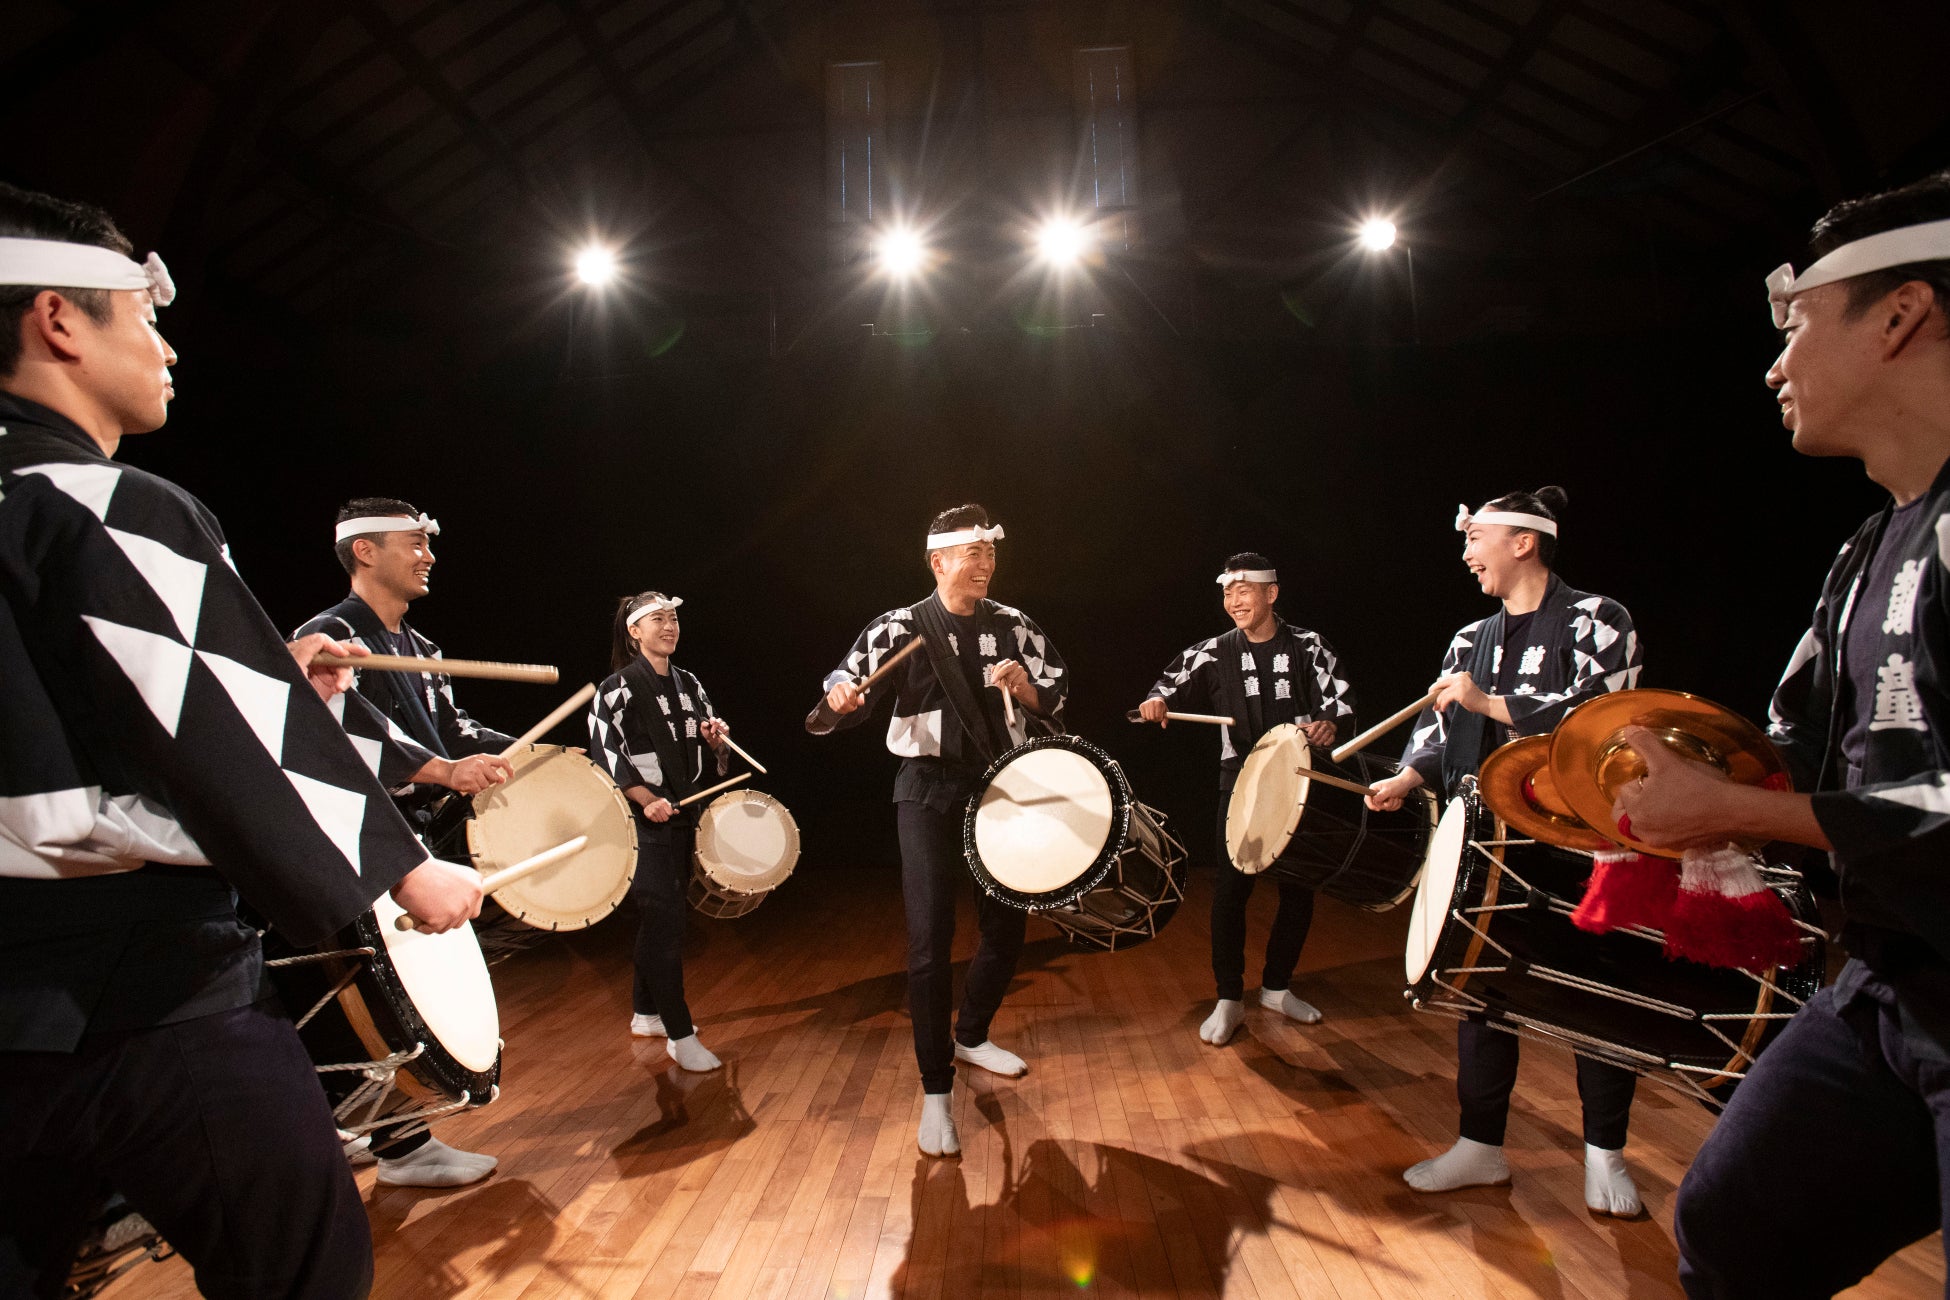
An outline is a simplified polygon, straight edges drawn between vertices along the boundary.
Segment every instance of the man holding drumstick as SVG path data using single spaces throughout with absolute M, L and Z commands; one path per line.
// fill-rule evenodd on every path
M 1246 911 L 1257 877 L 1234 867 L 1225 844 L 1228 801 L 1246 755 L 1265 732 L 1288 722 L 1300 725 L 1312 745 L 1328 747 L 1354 718 L 1353 695 L 1332 649 L 1316 632 L 1286 622 L 1274 609 L 1280 590 L 1277 573 L 1265 555 L 1243 552 L 1229 558 L 1217 580 L 1233 630 L 1185 649 L 1165 670 L 1138 711 L 1143 720 L 1168 725 L 1167 712 L 1207 710 L 1233 719 L 1221 732 L 1218 873 L 1211 918 L 1211 961 L 1217 987 L 1216 1008 L 1198 1030 L 1201 1040 L 1217 1046 L 1228 1041 L 1243 1020 Z M 1304 1024 L 1318 1023 L 1322 1013 L 1288 989 L 1309 930 L 1314 910 L 1314 892 L 1296 881 L 1278 879 L 1279 905 L 1267 943 L 1258 1004 Z
M 937 514 L 928 529 L 925 554 L 936 585 L 934 594 L 914 607 L 891 610 L 868 624 L 841 665 L 826 678 L 823 730 L 849 727 L 867 720 L 869 699 L 894 697 L 886 747 L 902 760 L 894 785 L 908 938 L 909 1000 L 924 1097 L 917 1145 L 928 1156 L 956 1156 L 960 1149 L 951 1107 L 956 1060 L 1013 1077 L 1027 1072 L 1023 1059 L 988 1040 L 988 1029 L 1013 976 L 1023 942 L 1027 913 L 979 893 L 976 898 L 980 940 L 970 965 L 960 1012 L 951 1038 L 952 950 L 957 900 L 973 883 L 962 847 L 963 813 L 991 760 L 1028 737 L 1024 715 L 1059 718 L 1067 695 L 1069 677 L 1053 645 L 1027 615 L 987 598 L 997 559 L 995 541 L 1005 536 L 978 504 Z M 927 624 L 941 630 L 927 638 L 926 652 L 908 656 L 872 698 L 863 693 L 860 680 L 915 641 Z M 936 674 L 937 661 L 956 677 L 945 682 Z
M 475 721 L 455 703 L 450 678 L 443 674 L 366 670 L 354 670 L 352 696 L 368 708 L 347 707 L 341 719 L 407 819 L 424 833 L 430 806 L 442 788 L 467 796 L 508 779 L 512 768 L 499 754 L 515 740 Z M 423 658 L 437 657 L 441 651 L 404 619 L 409 603 L 427 594 L 434 557 L 430 540 L 440 525 L 406 501 L 390 498 L 359 498 L 340 508 L 335 528 L 335 554 L 351 580 L 348 597 L 306 623 L 296 635 L 326 634 L 372 652 Z M 391 1127 L 374 1130 L 368 1148 L 378 1161 L 378 1180 L 387 1186 L 464 1186 L 486 1177 L 498 1164 L 494 1156 L 458 1150 L 434 1138 L 424 1126 L 402 1137 Z M 383 720 L 384 734 L 365 735 L 368 710 Z M 357 1080 L 343 1075 L 327 1078 L 328 1090 L 355 1085 Z

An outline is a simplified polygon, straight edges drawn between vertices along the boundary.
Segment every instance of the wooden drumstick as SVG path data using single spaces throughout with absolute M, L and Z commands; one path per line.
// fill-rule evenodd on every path
M 595 696 L 596 688 L 593 683 L 588 683 L 498 755 L 504 760 L 512 761 L 518 752 L 539 740 L 544 735 Z
M 746 781 L 750 779 L 751 773 L 742 773 L 706 789 L 693 794 L 676 802 L 675 807 L 683 807 Z
M 868 693 L 872 686 L 889 673 L 892 668 L 923 645 L 923 637 L 917 633 L 908 643 L 885 659 L 875 671 L 858 683 L 858 689 L 863 696 Z
M 1402 723 L 1411 719 L 1435 702 L 1439 692 L 1431 690 L 1428 694 L 1413 704 L 1401 710 L 1359 734 L 1331 751 L 1331 756 L 1335 762 L 1343 762 L 1351 755 L 1359 752 Z
M 1296 768 L 1297 775 L 1309 781 L 1316 781 L 1322 784 L 1364 795 L 1369 795 L 1373 793 L 1372 787 L 1353 780 L 1344 778 L 1309 767 Z
M 1004 684 L 996 683 L 996 688 L 1001 691 L 1007 725 L 1012 731 L 1016 724 L 1016 713 L 1012 691 Z
M 488 895 L 528 875 L 540 870 L 582 850 L 588 844 L 588 837 L 583 834 L 484 877 L 481 882 L 483 895 Z M 413 930 L 417 920 L 410 914 L 402 914 L 395 919 L 395 929 L 402 931 Z
M 719 738 L 731 750 L 745 761 L 760 774 L 767 774 L 767 769 L 728 736 L 721 734 Z
M 1227 726 L 1236 726 L 1235 718 L 1229 716 L 1167 711 L 1163 716 L 1167 720 L 1200 723 Z M 1137 723 L 1146 721 L 1138 709 L 1127 710 L 1127 720 Z
M 559 671 L 555 666 L 376 654 L 356 657 L 321 653 L 313 657 L 312 664 L 366 670 L 442 674 L 454 677 L 512 681 L 551 685 L 559 680 Z

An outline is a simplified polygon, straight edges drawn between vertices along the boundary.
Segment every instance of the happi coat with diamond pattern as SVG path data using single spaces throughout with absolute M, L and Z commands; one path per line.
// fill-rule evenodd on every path
M 1232 726 L 1221 727 L 1221 788 L 1229 789 L 1244 758 L 1265 731 L 1284 723 L 1335 722 L 1343 739 L 1352 732 L 1355 709 L 1354 693 L 1334 650 L 1318 633 L 1277 618 L 1266 680 L 1262 682 L 1251 643 L 1238 628 L 1188 647 L 1168 665 L 1146 698 L 1161 698 L 1176 712 L 1215 712 L 1235 719 Z M 1261 726 L 1253 729 L 1249 720 L 1256 706 L 1260 712 Z
M 181 892 L 226 883 L 296 944 L 317 942 L 346 924 L 427 857 L 344 729 L 345 699 L 322 703 L 233 566 L 216 518 L 191 495 L 155 475 L 109 460 L 77 425 L 39 404 L 0 393 L 0 1049 L 69 1050 L 94 1019 L 132 931 Z M 242 998 L 260 959 L 253 944 L 225 958 Z
M 1574 589 L 1553 574 L 1540 605 L 1531 618 L 1514 689 L 1505 695 L 1512 721 L 1509 727 L 1453 705 L 1440 711 L 1425 709 L 1416 719 L 1401 764 L 1416 769 L 1428 786 L 1453 796 L 1463 776 L 1475 774 L 1486 750 L 1512 738 L 1548 734 L 1571 707 L 1598 694 L 1637 687 L 1642 669 L 1642 647 L 1628 610 L 1616 600 Z M 1504 614 L 1503 610 L 1458 630 L 1444 656 L 1440 676 L 1467 671 L 1479 687 L 1492 692 L 1504 651 Z

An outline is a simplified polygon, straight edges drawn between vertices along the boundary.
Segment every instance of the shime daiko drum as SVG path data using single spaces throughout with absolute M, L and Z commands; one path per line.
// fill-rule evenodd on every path
M 495 891 L 494 901 L 523 923 L 545 930 L 576 930 L 588 927 L 612 913 L 628 893 L 635 869 L 637 846 L 633 809 L 612 780 L 593 760 L 560 746 L 533 744 L 514 753 L 510 779 L 466 799 L 450 800 L 429 830 L 429 840 L 438 856 L 468 859 L 486 875 L 581 835 L 589 838 L 581 851 Z
M 1802 957 L 1795 966 L 1748 972 L 1667 959 L 1661 931 L 1635 927 L 1594 936 L 1570 923 L 1592 865 L 1584 854 L 1509 837 L 1504 825 L 1479 802 L 1473 782 L 1447 806 L 1433 840 L 1414 907 L 1405 952 L 1407 995 L 1418 1010 L 1484 1021 L 1498 1028 L 1562 1045 L 1673 1085 L 1708 1104 L 1721 1105 L 1753 1060 L 1820 984 L 1825 968 L 1821 930 L 1808 923 L 1813 907 L 1796 873 L 1769 867 L 1762 874 L 1803 922 Z
M 1132 946 L 1156 935 L 1170 920 L 1184 896 L 1184 849 L 1164 828 L 1164 815 L 1137 802 L 1122 769 L 1100 749 L 1074 736 L 1055 736 L 1034 739 L 1002 755 L 986 772 L 981 792 L 970 801 L 964 823 L 964 850 L 972 872 L 989 895 L 1048 918 L 1078 945 L 1108 950 Z
M 1250 875 L 1272 871 L 1346 903 L 1379 912 L 1396 906 L 1414 889 L 1435 823 L 1435 802 L 1419 792 L 1412 794 L 1398 813 L 1369 812 L 1359 792 L 1312 778 L 1317 775 L 1366 786 L 1393 773 L 1394 767 L 1356 753 L 1347 765 L 1333 765 L 1326 751 L 1310 745 L 1299 725 L 1285 723 L 1266 732 L 1246 757 L 1227 807 L 1226 844 L 1234 866 Z
M 795 820 L 781 802 L 766 793 L 745 789 L 722 794 L 703 809 L 697 830 L 688 895 L 692 907 L 711 917 L 728 918 L 748 914 L 792 874 L 800 853 L 800 834 Z

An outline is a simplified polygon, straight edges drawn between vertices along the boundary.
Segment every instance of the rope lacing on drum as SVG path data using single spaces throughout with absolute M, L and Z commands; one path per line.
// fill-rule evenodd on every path
M 342 958 L 357 958 L 363 961 L 375 955 L 375 949 L 368 946 L 354 949 L 347 949 L 301 954 L 290 957 L 268 960 L 264 963 L 266 967 L 282 967 Z M 302 1029 L 327 1005 L 356 980 L 361 968 L 357 964 L 347 969 L 339 978 L 304 1014 L 295 1020 L 293 1028 Z

